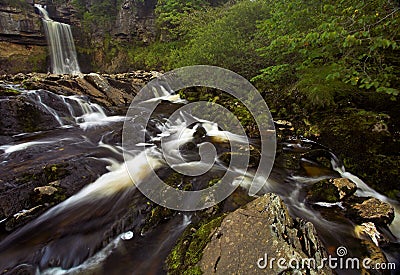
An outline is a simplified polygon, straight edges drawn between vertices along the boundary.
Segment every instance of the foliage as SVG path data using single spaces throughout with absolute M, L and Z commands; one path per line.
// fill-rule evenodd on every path
M 178 67 L 197 64 L 206 64 L 219 66 L 230 69 L 246 77 L 250 77 L 255 76 L 258 70 L 261 69 L 266 60 L 258 55 L 256 48 L 260 47 L 263 39 L 255 36 L 257 22 L 265 17 L 268 13 L 269 8 L 267 2 L 261 1 L 241 1 L 234 5 L 229 5 L 203 11 L 198 11 L 182 19 L 180 29 L 185 34 L 183 47 L 173 52 L 170 59 L 173 67 Z
M 267 42 L 265 46 L 259 49 L 261 55 L 269 58 L 270 62 L 253 81 L 263 83 L 266 87 L 277 90 L 294 83 L 316 105 L 323 106 L 333 104 L 336 93 L 353 91 L 357 88 L 390 94 L 395 98 L 399 93 L 399 77 L 400 69 L 398 61 L 400 54 L 399 9 L 398 4 L 392 1 L 375 0 L 366 2 L 362 1 L 355 3 L 348 0 L 336 1 L 324 1 L 294 0 L 289 2 L 285 1 L 271 1 L 271 10 L 270 17 L 259 24 L 260 35 L 264 36 Z
M 26 0 L 0 0 L 0 5 L 9 6 L 19 8 L 29 8 L 30 6 L 27 2 Z
M 92 29 L 106 28 L 111 30 L 115 21 L 117 15 L 118 9 L 121 3 L 121 0 L 110 0 L 90 1 L 90 3 L 86 0 L 72 0 L 72 6 L 76 7 L 82 20 L 84 27 L 88 33 Z
M 182 34 L 179 28 L 186 17 L 196 11 L 203 11 L 207 10 L 207 7 L 218 6 L 228 1 L 226 0 L 158 0 L 157 4 L 155 12 L 156 12 L 158 29 L 161 33 L 161 40 L 165 41 L 169 41 L 178 39 Z
M 159 0 L 156 7 L 157 21 L 158 26 L 160 31 L 165 35 L 164 39 L 169 40 L 178 38 L 179 32 L 175 30 L 180 24 L 181 21 L 184 16 L 194 11 L 202 8 L 208 4 L 206 0 L 189 0 L 191 1 L 183 0 Z

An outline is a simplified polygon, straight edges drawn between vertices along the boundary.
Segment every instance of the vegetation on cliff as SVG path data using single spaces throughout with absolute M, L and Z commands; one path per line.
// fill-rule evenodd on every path
M 258 86 L 266 90 L 280 91 L 294 85 L 305 95 L 312 105 L 322 107 L 335 104 L 335 97 L 362 90 L 388 94 L 394 99 L 399 93 L 399 78 L 400 66 L 398 62 L 400 56 L 399 5 L 396 1 L 373 0 L 367 3 L 354 3 L 348 0 L 319 2 L 302 0 L 284 1 L 255 1 L 163 0 L 156 3 L 154 12 L 156 28 L 156 39 L 152 43 L 144 45 L 136 41 L 123 42 L 105 35 L 105 51 L 109 61 L 124 53 L 129 69 L 140 68 L 166 70 L 186 65 L 201 64 L 210 64 L 229 68 L 253 80 Z M 104 0 L 89 4 L 84 0 L 74 0 L 73 3 L 81 13 L 83 25 L 91 31 L 107 23 L 112 28 L 118 13 L 118 8 L 125 4 L 118 0 Z M 139 6 L 141 1 L 132 1 Z

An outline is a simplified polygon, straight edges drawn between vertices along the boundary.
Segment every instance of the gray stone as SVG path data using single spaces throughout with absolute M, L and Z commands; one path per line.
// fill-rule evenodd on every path
M 203 256 L 198 265 L 205 274 L 280 274 L 286 272 L 292 273 L 296 270 L 304 274 L 332 274 L 332 271 L 326 268 L 320 270 L 313 268 L 312 263 L 316 261 L 316 266 L 320 263 L 321 259 L 327 256 L 326 252 L 316 233 L 312 223 L 301 220 L 293 220 L 282 200 L 276 194 L 266 194 L 266 195 L 227 215 L 222 222 L 220 227 L 216 230 L 203 252 Z M 312 262 L 310 267 L 294 269 L 289 267 L 285 268 L 279 268 L 276 261 L 270 266 L 271 258 L 284 258 L 287 264 L 292 259 L 292 263 Z M 259 268 L 258 263 L 262 265 L 267 264 L 265 269 Z M 266 255 L 268 259 L 265 263 Z

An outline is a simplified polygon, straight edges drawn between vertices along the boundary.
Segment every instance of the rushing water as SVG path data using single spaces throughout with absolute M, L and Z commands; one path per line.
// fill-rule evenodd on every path
M 42 20 L 46 35 L 48 43 L 51 61 L 51 72 L 55 74 L 80 74 L 80 69 L 78 61 L 73 37 L 70 25 L 63 23 L 57 22 L 51 19 L 46 9 L 42 6 L 36 3 L 35 6 L 39 11 L 42 16 Z
M 200 145 L 206 141 L 213 141 L 217 147 L 218 157 L 227 149 L 219 146 L 219 142 L 229 139 L 241 144 L 245 139 L 241 136 L 220 130 L 216 123 L 191 117 L 191 121 L 196 120 L 195 125 L 188 125 L 186 114 L 173 121 L 168 120 L 162 109 L 152 119 L 148 127 L 137 131 L 146 131 L 146 142 L 136 144 L 136 149 L 126 153 L 131 155 L 128 165 L 134 166 L 135 170 L 129 174 L 123 161 L 124 150 L 120 141 L 111 141 L 110 135 L 121 130 L 125 118 L 120 116 L 109 116 L 102 107 L 89 101 L 87 97 L 58 95 L 43 90 L 23 91 L 22 96 L 27 98 L 53 116 L 60 125 L 53 131 L 17 135 L 13 143 L 0 145 L 0 171 L 11 171 L 46 155 L 55 154 L 56 148 L 72 154 L 87 152 L 89 157 L 103 160 L 109 171 L 71 197 L 50 209 L 39 217 L 7 236 L 0 244 L 0 270 L 17 266 L 38 274 L 80 274 L 85 271 L 91 274 L 162 274 L 163 261 L 181 233 L 191 222 L 191 215 L 182 213 L 144 235 L 140 234 L 144 218 L 141 213 L 147 208 L 147 201 L 134 186 L 142 181 L 151 181 L 150 172 L 154 169 L 164 170 L 168 159 L 173 160 L 185 148 L 186 168 L 202 166 L 202 160 L 198 158 L 198 151 L 192 151 L 186 144 Z M 327 247 L 347 246 L 351 255 L 357 256 L 360 244 L 354 233 L 355 224 L 345 218 L 327 218 L 326 213 L 342 207 L 341 203 L 333 204 L 320 203 L 310 204 L 305 200 L 305 186 L 324 178 L 345 177 L 357 184 L 359 196 L 372 196 L 389 203 L 396 209 L 395 219 L 390 227 L 393 245 L 399 241 L 399 204 L 378 193 L 353 174 L 347 172 L 336 156 L 326 148 L 307 139 L 295 139 L 281 144 L 283 154 L 301 152 L 319 152 L 330 158 L 332 168 L 317 168 L 322 172 L 316 176 L 303 175 L 300 170 L 289 170 L 275 166 L 269 179 L 256 179 L 266 183 L 260 194 L 273 191 L 281 196 L 294 216 L 303 218 L 312 222 Z M 162 86 L 154 92 L 155 99 L 168 106 L 187 103 L 177 95 L 172 95 Z M 128 229 L 126 225 L 115 228 L 114 224 L 127 213 L 135 218 Z M 216 175 L 227 171 L 224 163 L 218 159 L 211 170 Z M 236 171 L 238 178 L 253 179 L 251 170 L 244 175 L 245 171 Z M 166 157 L 159 151 L 162 140 L 167 151 Z M 31 151 L 35 154 L 33 158 L 25 159 L 23 154 Z M 394 262 L 396 255 L 387 251 L 387 257 Z M 241 187 L 249 189 L 248 181 L 244 180 Z M 310 161 L 305 154 L 302 161 Z M 128 118 L 134 121 L 141 118 Z

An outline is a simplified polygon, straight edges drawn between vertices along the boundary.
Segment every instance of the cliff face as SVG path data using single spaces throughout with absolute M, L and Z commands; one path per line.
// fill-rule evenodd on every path
M 80 60 L 86 57 L 92 67 L 84 71 L 95 71 L 111 73 L 118 72 L 126 72 L 141 68 L 133 67 L 129 60 L 134 54 L 134 45 L 146 45 L 156 40 L 156 18 L 155 11 L 157 0 L 131 0 L 113 1 L 116 3 L 111 4 L 112 0 L 95 2 L 91 0 L 82 0 L 80 7 L 75 7 L 80 13 L 80 26 L 81 33 L 75 36 L 78 50 L 81 50 Z M 106 16 L 103 15 L 107 10 L 104 5 L 109 2 L 109 7 L 113 9 L 108 11 Z
M 27 5 L 22 8 L 18 8 L 0 4 L 0 73 L 11 73 L 35 71 L 42 71 L 46 69 L 46 40 L 41 27 L 41 19 L 35 12 L 33 6 Z
M 127 51 L 114 46 L 126 43 L 132 45 L 136 43 L 141 45 L 150 43 L 156 39 L 155 8 L 158 0 L 130 0 L 116 1 L 110 6 L 113 10 L 109 10 L 100 14 L 100 20 L 98 8 L 107 1 L 81 0 L 82 6 L 75 6 L 69 1 L 56 2 L 51 0 L 32 1 L 28 0 L 22 5 L 6 4 L 0 2 L 0 74 L 8 73 L 29 72 L 47 72 L 47 44 L 40 17 L 35 10 L 33 2 L 45 5 L 52 19 L 71 25 L 75 42 L 78 52 L 78 58 L 83 72 L 97 71 L 110 72 L 119 72 L 133 70 L 126 61 L 128 57 Z
M 155 27 L 155 15 L 154 10 L 158 0 L 141 1 L 133 0 L 125 0 L 119 8 L 119 10 L 116 21 L 115 26 L 114 34 L 116 38 L 123 40 L 131 41 L 133 40 L 140 41 L 146 43 L 154 41 L 156 32 Z

